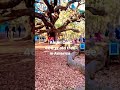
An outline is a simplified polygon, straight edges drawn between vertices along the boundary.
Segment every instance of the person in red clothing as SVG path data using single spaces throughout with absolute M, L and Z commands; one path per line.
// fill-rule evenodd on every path
M 96 41 L 101 41 L 102 39 L 100 31 L 99 31 L 96 33 L 95 34 Z
M 50 36 L 48 36 L 48 43 L 50 43 Z
M 51 37 L 52 44 L 54 41 L 54 37 Z

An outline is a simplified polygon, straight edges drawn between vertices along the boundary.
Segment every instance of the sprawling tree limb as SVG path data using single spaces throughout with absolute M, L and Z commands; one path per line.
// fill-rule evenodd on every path
M 3 22 L 15 19 L 19 17 L 25 16 L 29 16 L 34 15 L 34 10 L 32 9 L 22 9 L 18 10 L 12 10 L 10 14 L 4 15 L 2 19 L 0 19 L 0 23 L 4 23 Z
M 67 25 L 72 22 L 77 21 L 77 18 L 74 19 L 65 21 L 65 23 L 60 27 L 57 29 L 61 29 L 66 28 Z
M 20 3 L 22 3 L 20 2 L 24 0 L 10 0 L 7 2 L 0 2 L 0 9 L 5 9 L 12 8 L 16 6 Z
M 6 17 L 1 19 L 0 18 L 0 23 L 4 23 L 3 22 L 15 19 L 15 17 Z
M 68 29 L 60 30 L 60 32 L 68 31 L 69 30 L 73 30 L 71 31 L 75 32 L 79 33 L 80 31 L 80 30 L 72 28 L 66 28 Z
M 53 28 L 54 27 L 52 23 L 47 20 L 44 15 L 39 13 L 35 13 L 35 17 L 39 18 L 40 19 L 44 22 L 45 26 L 48 26 Z
M 104 11 L 106 10 L 99 10 L 93 7 L 87 6 L 85 9 L 89 11 L 94 15 L 105 16 L 108 14 Z
M 56 1 L 58 0 L 54 1 L 54 6 L 51 2 L 51 4 L 47 1 L 49 0 L 43 0 L 45 4 L 46 4 L 48 8 L 47 12 L 44 13 L 46 14 L 35 13 L 35 17 L 36 17 L 42 20 L 45 26 L 46 26 L 47 26 L 45 30 L 41 30 L 42 26 L 43 28 L 44 26 L 40 25 L 40 27 L 36 27 L 36 33 L 40 33 L 39 34 L 47 32 L 48 33 L 50 31 L 57 32 L 61 32 L 69 30 L 72 30 L 74 32 L 79 32 L 79 30 L 78 29 L 68 28 L 66 30 L 66 27 L 69 23 L 74 22 L 78 20 L 82 17 L 85 17 L 83 15 L 76 13 L 78 12 L 73 13 L 73 15 L 71 15 L 69 19 L 60 27 L 56 29 L 54 26 L 54 24 L 57 20 L 59 17 L 59 13 L 60 15 L 59 10 L 67 10 L 67 7 L 68 9 L 70 5 L 75 2 L 79 2 L 82 0 L 75 0 L 69 1 L 67 5 L 65 7 L 63 6 L 59 6 L 61 5 L 57 6 L 56 3 Z
M 52 17 L 52 13 L 54 13 L 54 7 L 51 2 L 51 6 L 48 1 L 49 0 L 44 0 L 45 4 L 47 5 L 48 9 L 47 15 L 48 15 L 50 20 L 53 25 L 54 23 L 54 17 Z
M 36 32 L 40 34 L 45 33 L 45 32 L 53 30 L 55 32 L 62 32 L 66 31 L 71 30 L 74 32 L 80 33 L 79 32 L 81 31 L 79 29 L 71 28 L 68 28 L 64 29 L 55 29 L 57 30 L 49 29 L 44 30 L 38 29 L 36 29 Z
M 34 8 L 34 6 L 35 0 L 24 0 L 27 8 Z
M 17 17 L 15 18 L 19 17 L 24 16 L 29 16 L 34 14 L 34 10 L 32 9 L 20 9 L 18 10 L 12 10 L 10 14 L 3 16 L 6 17 Z
M 36 30 L 40 29 L 44 27 L 44 25 L 38 25 L 40 26 L 36 26 L 35 29 Z
M 72 3 L 82 1 L 80 0 L 75 0 L 69 1 L 65 7 L 63 6 L 57 6 L 57 2 L 56 4 L 57 0 L 54 1 L 54 6 L 51 2 L 51 4 L 47 1 L 49 0 L 43 0 L 46 5 L 47 5 L 48 9 L 49 10 L 45 13 L 47 14 L 49 19 L 50 19 L 51 24 L 52 24 L 53 26 L 59 17 L 59 13 L 60 15 L 59 10 L 66 10 Z M 45 23 L 45 22 L 44 21 L 44 23 Z
M 56 7 L 55 8 L 54 10 L 55 12 L 59 10 L 67 10 L 68 7 L 73 3 L 75 3 L 73 1 L 69 1 L 67 5 L 66 6 L 62 6 L 60 5 Z
M 83 16 L 79 15 L 77 16 L 79 17 L 72 18 L 72 17 L 71 15 L 70 19 L 66 20 L 64 24 L 60 27 L 57 29 L 62 29 L 66 28 L 66 27 L 69 23 L 74 22 L 81 18 Z
M 71 0 L 73 1 L 69 1 L 66 6 L 62 6 L 60 5 L 54 8 L 54 10 L 55 12 L 59 10 L 67 10 L 67 9 L 72 3 L 76 2 L 80 2 L 82 0 Z M 80 3 L 79 5 L 81 5 Z M 82 4 L 83 4 L 83 3 L 82 2 Z
M 37 30 L 36 32 L 37 34 L 41 34 L 47 32 L 47 30 Z

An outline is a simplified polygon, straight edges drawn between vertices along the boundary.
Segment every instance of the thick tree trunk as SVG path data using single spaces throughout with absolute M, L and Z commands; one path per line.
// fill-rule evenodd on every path
M 57 33 L 53 31 L 50 31 L 48 35 L 51 37 L 54 37 L 55 42 L 57 37 L 56 36 Z
M 8 37 L 9 39 L 9 41 L 13 41 L 14 37 L 13 36 L 13 31 L 9 31 Z
M 24 38 L 22 39 L 28 40 L 32 39 L 31 33 L 32 27 L 29 22 L 29 17 L 25 24 L 25 28 L 26 32 Z
M 24 39 L 29 39 L 27 40 L 32 39 L 31 32 L 31 30 L 29 29 L 27 30 L 26 28 L 26 33 L 24 37 Z
M 55 33 L 55 41 L 57 41 L 60 34 L 60 32 L 56 32 L 58 33 Z
M 29 34 L 23 38 L 21 39 L 24 40 L 28 40 L 32 39 L 32 38 L 31 34 Z

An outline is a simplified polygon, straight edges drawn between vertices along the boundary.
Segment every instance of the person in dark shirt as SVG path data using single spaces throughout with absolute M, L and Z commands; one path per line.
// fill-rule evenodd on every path
M 7 39 L 8 37 L 9 27 L 7 26 L 6 25 L 5 30 L 7 34 Z
M 80 43 L 84 42 L 83 41 L 83 39 L 82 35 L 80 35 L 79 40 Z
M 21 36 L 21 27 L 19 25 L 18 29 L 19 37 Z
M 120 37 L 120 27 L 118 27 L 115 29 L 116 37 L 119 41 Z
M 12 28 L 13 36 L 14 38 L 15 32 L 15 27 Z
M 85 38 L 83 38 L 83 42 L 85 43 Z

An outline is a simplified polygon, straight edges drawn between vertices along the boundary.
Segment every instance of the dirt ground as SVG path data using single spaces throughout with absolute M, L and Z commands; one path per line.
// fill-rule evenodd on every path
M 20 41 L 16 43 L 17 42 L 9 42 L 5 40 L 0 40 L 0 90 L 30 90 L 35 88 L 36 86 L 36 90 L 66 90 L 66 89 L 70 90 L 74 88 L 75 90 L 76 88 L 79 90 L 80 87 L 84 87 L 85 85 L 85 78 L 79 71 L 69 67 L 66 64 L 66 57 L 65 55 L 59 56 L 49 55 L 50 50 L 44 50 L 44 46 L 48 45 L 47 44 L 43 45 L 36 45 L 36 49 L 35 51 L 36 57 L 31 55 L 25 55 L 24 52 L 26 48 L 35 48 L 31 45 L 33 45 L 31 41 Z M 119 70 L 120 65 L 111 65 L 109 70 L 104 69 L 96 74 L 96 76 L 95 80 L 102 86 L 111 86 L 114 90 L 118 90 L 120 89 L 120 85 L 119 81 L 120 77 L 119 71 L 120 73 L 120 68 Z M 83 55 L 80 59 L 84 59 Z M 34 84 L 34 79 L 35 81 L 35 87 Z
M 119 69 L 120 65 L 120 64 L 114 64 L 110 66 L 109 70 L 105 69 L 105 68 L 97 73 L 96 76 L 95 80 L 97 81 L 100 86 L 104 87 L 105 86 L 109 86 L 113 88 L 113 90 L 120 90 L 120 67 Z
M 34 74 L 35 68 L 34 70 L 35 65 L 34 56 L 29 55 L 29 56 L 24 54 L 25 49 L 26 47 L 28 48 L 32 48 L 31 42 L 29 41 L 22 41 L 14 42 L 10 42 L 6 40 L 0 40 L 0 90 L 33 90 L 35 88 L 34 83 L 35 72 Z M 28 45 L 26 44 L 31 43 Z
M 69 67 L 66 64 L 66 57 L 65 55 L 61 56 L 52 56 L 48 54 L 50 52 L 48 51 L 44 51 L 44 46 L 47 46 L 45 45 L 38 45 L 38 47 L 32 47 L 34 46 L 31 41 L 21 41 L 13 42 L 15 41 L 10 42 L 6 40 L 0 40 L 0 89 L 3 90 L 31 90 L 35 88 L 36 86 L 36 90 L 63 90 L 67 89 L 69 90 L 75 88 L 79 89 L 80 88 L 85 86 L 85 78 L 79 71 Z M 36 48 L 35 55 L 36 56 L 29 54 L 25 54 L 26 48 L 31 49 L 32 49 Z M 34 84 L 35 82 L 35 86 Z
M 50 52 L 54 52 L 56 51 L 49 50 L 45 50 L 43 46 L 42 44 L 42 46 L 38 45 L 36 45 L 36 49 L 35 53 L 36 57 L 35 62 L 35 84 L 36 90 L 83 90 L 85 89 L 80 89 L 81 87 L 85 87 L 85 78 L 83 74 L 81 74 L 81 72 L 72 68 L 71 68 L 66 65 L 67 64 L 66 55 L 50 55 Z M 58 50 L 58 52 L 65 52 L 64 50 L 62 51 Z M 84 60 L 84 56 L 83 59 L 81 56 L 81 60 Z

